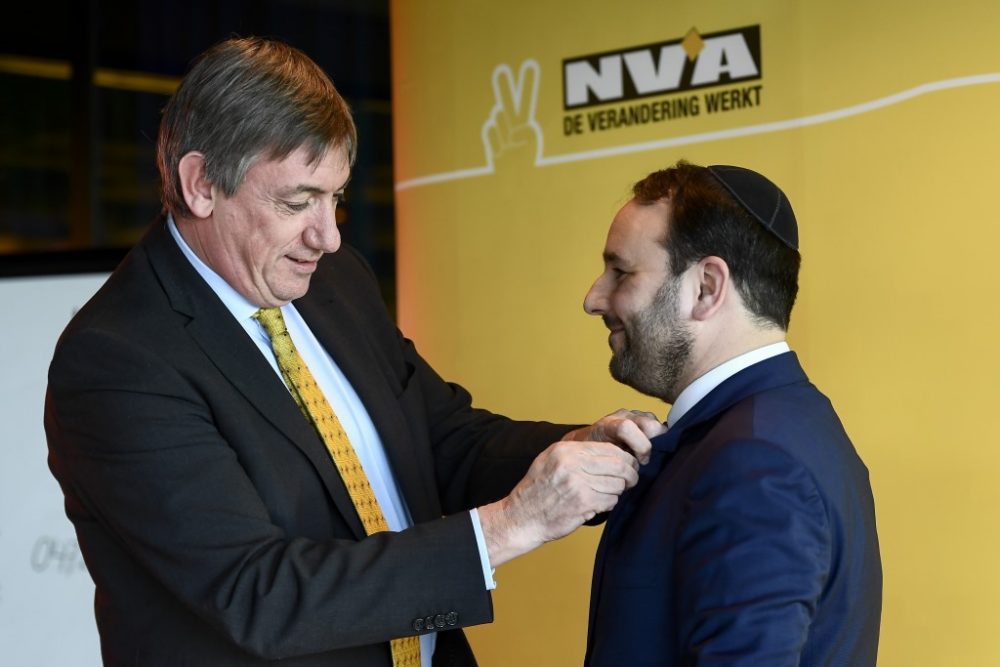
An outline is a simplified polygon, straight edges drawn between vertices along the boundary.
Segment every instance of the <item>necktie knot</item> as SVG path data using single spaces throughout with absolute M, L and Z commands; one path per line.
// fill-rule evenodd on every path
M 272 340 L 279 336 L 287 334 L 287 328 L 284 321 L 281 309 L 276 307 L 270 307 L 257 310 L 253 317 L 261 324 Z

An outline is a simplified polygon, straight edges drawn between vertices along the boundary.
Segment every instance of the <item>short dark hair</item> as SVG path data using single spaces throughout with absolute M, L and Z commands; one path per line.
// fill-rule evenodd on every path
M 664 199 L 671 203 L 671 214 L 664 239 L 673 276 L 677 276 L 705 257 L 717 255 L 727 263 L 734 283 L 749 311 L 762 323 L 771 323 L 787 331 L 798 288 L 798 276 L 801 260 L 799 253 L 777 238 L 747 212 L 706 168 L 681 160 L 676 165 L 650 174 L 633 186 L 633 197 L 639 204 L 652 204 Z
M 157 158 L 164 206 L 174 214 L 190 214 L 179 181 L 178 164 L 187 152 L 198 151 L 204 154 L 207 178 L 228 196 L 233 196 L 242 184 L 249 168 L 261 157 L 280 160 L 305 145 L 313 162 L 319 161 L 330 147 L 344 146 L 350 165 L 355 161 L 357 139 L 356 130 L 349 108 L 326 73 L 300 50 L 278 40 L 251 37 L 229 39 L 214 46 L 199 56 L 165 107 L 159 133 Z

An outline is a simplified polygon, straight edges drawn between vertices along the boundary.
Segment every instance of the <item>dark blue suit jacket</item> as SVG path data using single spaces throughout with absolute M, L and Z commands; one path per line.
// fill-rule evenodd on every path
M 841 665 L 854 667 L 875 664 L 880 621 L 882 577 L 873 501 L 867 469 L 857 455 L 828 399 L 809 382 L 793 352 L 759 362 L 727 379 L 653 442 L 653 459 L 640 470 L 640 483 L 626 494 L 610 516 L 598 550 L 593 583 L 586 664 L 591 667 L 658 665 Z

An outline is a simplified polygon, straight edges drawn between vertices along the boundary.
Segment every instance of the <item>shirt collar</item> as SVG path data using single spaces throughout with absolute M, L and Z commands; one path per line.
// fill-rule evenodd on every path
M 684 389 L 673 404 L 667 418 L 667 427 L 671 427 L 701 400 L 725 380 L 748 367 L 772 357 L 791 351 L 786 341 L 783 341 L 752 350 L 726 361 L 698 378 Z
M 247 322 L 252 320 L 252 316 L 259 308 L 249 301 L 232 287 L 220 276 L 197 256 L 180 233 L 171 214 L 167 214 L 167 221 L 168 229 L 180 248 L 182 252 L 198 273 L 206 282 L 236 319 L 245 326 Z

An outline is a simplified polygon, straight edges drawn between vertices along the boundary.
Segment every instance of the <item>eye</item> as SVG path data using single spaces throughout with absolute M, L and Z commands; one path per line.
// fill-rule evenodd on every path
M 281 202 L 282 206 L 291 212 L 296 213 L 306 210 L 311 204 L 312 199 L 301 202 L 285 201 Z

